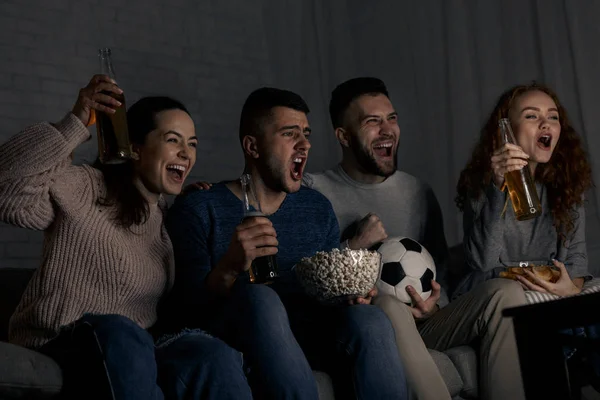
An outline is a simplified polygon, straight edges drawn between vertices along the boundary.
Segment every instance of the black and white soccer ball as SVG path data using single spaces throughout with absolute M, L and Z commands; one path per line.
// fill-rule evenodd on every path
M 436 268 L 432 257 L 428 251 L 419 243 L 409 238 L 403 237 L 392 237 L 383 241 L 380 245 L 377 250 L 382 256 L 382 268 L 380 278 L 376 285 L 380 294 L 386 294 L 394 296 L 404 303 L 411 305 L 412 301 L 406 290 L 406 286 L 411 285 L 421 296 L 425 300 L 430 296 L 432 291 L 431 280 L 436 278 Z

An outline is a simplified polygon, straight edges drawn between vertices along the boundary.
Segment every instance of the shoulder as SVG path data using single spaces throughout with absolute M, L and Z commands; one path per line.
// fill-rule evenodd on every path
M 432 188 L 427 183 L 412 175 L 402 171 L 397 171 L 386 180 L 387 190 L 393 190 L 396 196 L 398 196 L 406 201 L 413 201 L 424 204 L 428 203 L 433 199 L 435 199 Z
M 76 165 L 70 164 L 70 161 L 64 161 L 69 164 L 58 176 L 55 181 L 55 185 L 59 185 L 62 184 L 66 186 L 94 186 L 98 188 L 105 187 L 104 178 L 102 172 L 90 165 L 85 164 L 81 165 Z
M 391 179 L 399 200 L 411 204 L 411 207 L 422 210 L 424 212 L 430 212 L 439 208 L 439 202 L 434 191 L 430 185 L 418 178 L 403 171 L 398 171 L 390 177 Z
M 54 180 L 51 186 L 51 191 L 56 199 L 60 199 L 66 203 L 71 203 L 72 206 L 78 205 L 82 206 L 93 203 L 107 191 L 102 172 L 89 165 L 68 165 Z
M 303 179 L 303 185 L 314 189 L 319 190 L 324 187 L 328 186 L 340 180 L 339 176 L 334 169 L 324 171 L 315 173 L 308 173 L 304 174 Z
M 332 208 L 331 204 L 327 197 L 320 192 L 315 189 L 305 186 L 301 186 L 300 190 L 294 194 L 294 198 L 296 202 L 301 202 L 308 205 L 319 207 Z
M 299 191 L 289 195 L 289 200 L 291 204 L 286 208 L 286 212 L 290 212 L 306 221 L 311 220 L 320 221 L 321 223 L 336 218 L 331 202 L 321 193 L 313 189 L 305 187 L 301 187 Z
M 195 232 L 205 231 L 210 223 L 211 207 L 219 203 L 219 199 L 222 198 L 222 192 L 217 185 L 213 185 L 210 189 L 204 190 L 197 190 L 180 195 L 175 200 L 167 212 L 166 223 L 167 228 L 172 235 L 176 232 L 180 234 Z
M 196 190 L 177 196 L 169 211 L 172 212 L 180 211 L 189 212 L 201 212 L 214 204 L 218 204 L 222 202 L 228 191 L 224 183 L 219 183 L 214 185 L 210 188 L 205 190 Z
M 97 187 L 102 189 L 106 187 L 106 186 L 103 174 L 101 171 L 94 167 L 86 164 L 79 167 L 76 166 L 72 167 L 79 170 L 78 172 L 83 180 L 88 180 Z
M 284 206 L 281 208 L 282 212 L 278 213 L 278 217 L 281 222 L 285 221 L 285 225 L 289 226 L 295 233 L 304 232 L 310 235 L 318 235 L 323 232 L 330 232 L 333 226 L 338 227 L 337 219 L 330 201 L 322 194 L 316 190 L 305 187 L 301 187 L 299 191 L 289 194 Z

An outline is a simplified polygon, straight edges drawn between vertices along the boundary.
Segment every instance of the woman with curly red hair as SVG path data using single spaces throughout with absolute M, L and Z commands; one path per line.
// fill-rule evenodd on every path
M 457 187 L 457 205 L 464 213 L 464 247 L 468 266 L 471 271 L 458 287 L 454 295 L 458 296 L 485 280 L 497 277 L 506 266 L 519 266 L 523 262 L 540 265 L 554 265 L 561 270 L 561 278 L 555 283 L 543 281 L 530 274 L 531 282 L 523 277 L 517 277 L 522 285 L 529 290 L 550 293 L 561 297 L 579 293 L 585 280 L 592 278 L 588 271 L 585 235 L 584 192 L 592 186 L 591 169 L 579 137 L 569 122 L 566 111 L 553 91 L 548 87 L 534 83 L 512 87 L 502 95 L 484 127 L 480 138 L 466 167 L 462 172 Z M 530 168 L 542 206 L 542 216 L 524 221 L 517 221 L 504 186 L 504 175 L 508 172 L 525 168 Z M 498 124 L 501 118 L 509 118 L 518 145 L 499 143 Z
M 482 130 L 480 138 L 465 169 L 461 173 L 457 188 L 456 204 L 463 213 L 464 247 L 469 272 L 455 289 L 453 299 L 491 278 L 495 278 L 508 266 L 519 266 L 523 262 L 540 265 L 554 265 L 560 269 L 561 277 L 554 283 L 544 281 L 526 270 L 529 280 L 518 274 L 516 278 L 529 293 L 549 293 L 556 296 L 532 295 L 527 297 L 562 297 L 580 293 L 584 282 L 591 278 L 588 268 L 585 233 L 584 193 L 593 185 L 591 169 L 579 137 L 571 125 L 566 112 L 555 93 L 548 87 L 534 83 L 512 87 L 502 95 Z M 533 177 L 542 206 L 542 214 L 536 218 L 523 221 L 517 220 L 505 189 L 505 173 L 528 167 Z M 600 392 L 600 355 L 597 351 L 583 352 L 566 345 L 563 349 L 566 358 L 575 360 L 569 364 Z M 498 132 L 499 120 L 508 117 L 518 145 L 500 143 Z M 600 339 L 600 324 L 564 330 L 563 333 Z M 579 357 L 572 357 L 577 352 Z

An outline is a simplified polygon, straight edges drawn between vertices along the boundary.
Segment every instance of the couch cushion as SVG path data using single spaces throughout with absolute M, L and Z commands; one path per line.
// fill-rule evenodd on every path
M 463 382 L 460 375 L 457 370 L 453 363 L 446 354 L 432 349 L 428 349 L 430 354 L 432 358 L 439 370 L 445 382 L 451 397 L 458 395 L 463 387 Z
M 326 373 L 319 371 L 313 370 L 313 374 L 317 383 L 318 392 L 319 400 L 333 400 L 335 399 L 334 395 L 334 391 L 332 383 L 330 376 Z
M 473 347 L 467 346 L 460 346 L 449 349 L 444 352 L 452 362 L 456 368 L 462 379 L 463 383 L 462 391 L 460 393 L 461 397 L 468 399 L 478 399 L 478 368 L 477 355 Z
M 5 268 L 0 268 L 0 341 L 6 341 L 8 333 L 8 322 L 11 316 L 19 302 L 24 291 L 35 270 L 33 269 Z
M 0 399 L 51 399 L 60 392 L 62 384 L 62 374 L 58 365 L 50 358 L 40 353 L 18 346 L 0 341 Z
M 449 393 L 453 399 L 462 399 L 463 387 L 464 385 L 463 380 L 452 360 L 445 354 L 435 350 L 429 349 L 432 358 L 439 369 L 448 388 Z M 334 400 L 334 390 L 330 376 L 324 372 L 313 370 L 313 373 L 317 382 L 319 396 L 319 400 Z M 465 351 L 469 351 L 474 355 L 474 350 L 469 347 L 464 346 L 455 349 L 451 349 L 451 354 L 461 354 Z M 469 358 L 464 360 L 457 356 L 457 361 L 470 363 L 469 362 L 473 361 Z M 461 369 L 468 369 L 472 367 L 469 365 L 467 366 L 461 366 Z M 465 399 L 470 399 L 474 397 L 465 397 Z M 477 389 L 475 386 L 475 393 L 477 393 Z M 474 367 L 476 372 L 476 365 Z M 465 348 L 471 350 L 465 350 Z

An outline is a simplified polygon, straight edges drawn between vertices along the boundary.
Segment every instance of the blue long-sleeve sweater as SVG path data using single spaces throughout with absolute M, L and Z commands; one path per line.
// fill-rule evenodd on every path
M 174 247 L 176 271 L 173 292 L 174 299 L 180 306 L 191 307 L 210 307 L 214 297 L 206 290 L 205 281 L 208 274 L 217 264 L 227 251 L 236 226 L 241 222 L 243 215 L 242 202 L 222 182 L 208 190 L 196 191 L 178 198 L 168 212 L 167 228 Z M 340 231 L 337 220 L 329 200 L 317 191 L 302 186 L 297 193 L 288 194 L 278 210 L 268 217 L 276 230 L 279 243 L 277 258 L 280 274 L 280 282 L 276 285 L 278 292 L 290 293 L 301 291 L 292 268 L 302 257 L 314 255 L 318 251 L 328 251 L 339 246 Z

